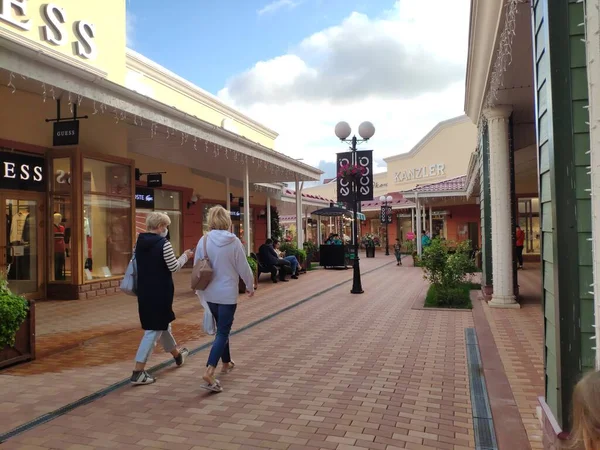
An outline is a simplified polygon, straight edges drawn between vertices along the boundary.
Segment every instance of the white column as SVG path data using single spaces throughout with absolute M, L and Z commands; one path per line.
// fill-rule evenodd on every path
M 511 208 L 509 142 L 509 118 L 513 108 L 509 106 L 500 106 L 488 109 L 484 113 L 487 120 L 490 148 L 490 178 L 492 243 L 493 295 L 489 305 L 493 307 L 516 308 L 520 307 L 515 298 L 513 282 L 513 267 L 512 258 L 513 250 L 511 218 L 512 214 Z
M 244 235 L 246 242 L 246 247 L 248 256 L 252 250 L 253 244 L 250 240 L 250 201 L 249 178 L 248 166 L 246 163 L 244 166 L 244 180 L 243 185 L 244 207 Z
M 600 120 L 600 86 L 597 82 L 593 83 L 588 82 L 588 86 L 590 102 L 588 110 L 589 114 L 590 132 L 590 154 L 592 226 L 593 272 L 593 282 L 589 290 L 594 292 L 595 318 L 596 358 L 596 370 L 600 370 L 600 258 L 600 129 L 596 125 Z M 600 41 L 596 38 L 600 33 L 600 13 L 595 2 L 587 1 L 586 6 L 587 19 L 586 28 L 587 41 L 586 45 L 588 62 L 587 66 L 588 80 L 598 80 L 600 76 Z
M 421 208 L 422 219 L 421 226 L 421 231 L 426 228 L 426 209 L 425 205 L 422 205 Z
M 322 234 L 321 229 L 321 219 L 319 215 L 317 218 L 317 246 L 320 246 L 321 244 L 322 239 L 321 234 Z
M 418 198 L 416 198 L 416 209 L 417 207 L 416 216 L 416 238 L 417 250 L 418 256 L 422 254 L 422 240 L 421 211 L 421 207 Z
M 226 177 L 225 181 L 226 189 L 226 208 L 229 212 L 231 209 L 230 185 L 230 181 L 229 177 Z
M 415 232 L 415 210 L 413 207 L 411 210 L 411 230 L 414 234 Z
M 296 218 L 297 240 L 297 245 L 298 249 L 303 249 L 303 239 L 302 216 L 302 194 L 301 196 L 302 187 L 300 182 L 296 180 L 295 184 L 296 198 Z
M 267 238 L 271 238 L 272 234 L 271 223 L 271 200 L 269 195 L 267 194 L 266 202 L 267 232 Z
M 432 208 L 430 205 L 429 210 L 429 227 L 430 237 L 434 236 L 433 235 L 433 225 L 432 212 Z

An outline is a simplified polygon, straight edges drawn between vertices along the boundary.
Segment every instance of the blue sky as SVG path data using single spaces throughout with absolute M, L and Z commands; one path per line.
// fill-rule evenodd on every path
M 383 158 L 408 151 L 439 122 L 462 114 L 469 20 L 470 0 L 127 0 L 128 16 L 128 40 L 130 47 L 217 96 L 223 101 L 279 133 L 275 149 L 328 171 L 326 176 L 332 176 L 336 152 L 344 149 L 332 132 L 336 122 L 345 120 L 356 130 L 361 122 L 367 120 L 375 124 L 376 134 L 367 146 L 375 150 L 376 170 L 384 170 Z
M 279 1 L 261 0 L 180 0 L 174 3 L 161 0 L 127 0 L 127 12 L 133 18 L 130 23 L 133 27 L 129 43 L 132 48 L 215 95 L 224 86 L 227 79 L 253 66 L 257 61 L 270 59 L 285 53 L 292 47 L 311 34 L 339 23 L 353 11 L 375 16 L 395 3 L 389 0 L 366 0 L 362 1 L 342 0 L 283 0 Z

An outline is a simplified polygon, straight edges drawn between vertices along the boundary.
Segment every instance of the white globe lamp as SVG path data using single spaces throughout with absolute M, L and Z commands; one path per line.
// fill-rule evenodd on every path
M 347 139 L 350 136 L 351 132 L 351 128 L 350 126 L 347 122 L 343 121 L 338 123 L 335 127 L 335 133 L 338 138 L 338 139 L 343 140 Z

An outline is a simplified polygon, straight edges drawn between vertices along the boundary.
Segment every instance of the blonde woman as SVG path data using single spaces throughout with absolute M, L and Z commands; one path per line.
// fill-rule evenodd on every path
M 574 390 L 572 406 L 573 431 L 571 434 L 574 448 L 582 450 L 600 450 L 600 372 L 591 372 L 585 376 L 576 386 Z
M 156 344 L 160 340 L 163 349 L 174 357 L 177 366 L 183 365 L 188 354 L 188 350 L 184 348 L 179 349 L 171 332 L 171 322 L 175 320 L 175 315 L 172 309 L 174 293 L 173 273 L 181 269 L 193 254 L 192 250 L 187 250 L 177 260 L 170 242 L 166 238 L 171 220 L 165 213 L 153 212 L 147 215 L 146 222 L 147 232 L 139 234 L 135 249 L 135 255 L 138 275 L 137 286 L 138 308 L 141 325 L 145 332 L 137 351 L 135 367 L 130 380 L 132 384 L 138 385 L 155 383 L 155 378 L 145 371 L 145 366 Z
M 197 244 L 194 263 L 201 259 L 208 257 L 213 269 L 213 279 L 204 291 L 198 291 L 199 295 L 206 301 L 217 324 L 217 332 L 208 358 L 207 365 L 203 378 L 206 383 L 202 388 L 213 392 L 222 392 L 220 381 L 215 377 L 215 371 L 220 359 L 223 363 L 221 373 L 227 373 L 235 367 L 235 363 L 231 359 L 229 339 L 236 309 L 239 290 L 239 278 L 244 281 L 249 297 L 254 295 L 253 275 L 248 263 L 246 253 L 240 240 L 230 232 L 231 226 L 230 213 L 221 206 L 215 206 L 208 211 L 208 219 L 209 233 L 202 237 Z M 206 238 L 206 249 L 207 255 L 204 254 L 204 242 Z

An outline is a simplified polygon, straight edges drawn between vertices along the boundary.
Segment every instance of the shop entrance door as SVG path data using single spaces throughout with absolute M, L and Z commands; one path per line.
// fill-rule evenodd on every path
M 0 204 L 4 207 L 5 219 L 0 221 L 0 270 L 5 273 L 10 291 L 30 299 L 38 299 L 44 296 L 44 233 L 43 229 L 45 209 L 44 194 L 15 191 L 0 191 Z

